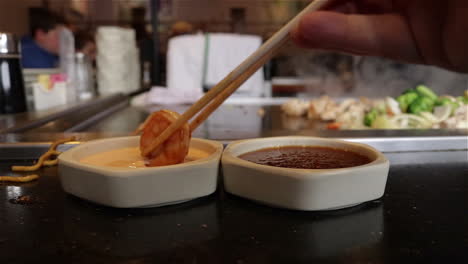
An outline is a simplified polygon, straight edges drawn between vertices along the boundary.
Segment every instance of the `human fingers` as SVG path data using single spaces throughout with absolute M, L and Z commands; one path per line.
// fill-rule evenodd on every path
M 319 11 L 305 15 L 298 25 L 291 33 L 292 38 L 298 45 L 309 48 L 322 49 L 362 55 L 382 56 L 414 63 L 422 63 L 422 59 L 415 43 L 410 29 L 402 16 L 392 13 L 380 15 L 351 15 L 325 11 Z

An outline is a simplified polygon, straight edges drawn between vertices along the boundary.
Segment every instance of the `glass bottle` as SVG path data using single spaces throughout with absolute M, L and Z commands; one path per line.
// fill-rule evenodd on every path
M 76 91 L 77 91 L 79 100 L 86 100 L 91 98 L 95 96 L 94 89 L 94 82 L 92 66 L 90 61 L 88 57 L 83 53 L 79 51 L 76 55 L 76 63 L 75 67 L 76 67 L 75 79 Z

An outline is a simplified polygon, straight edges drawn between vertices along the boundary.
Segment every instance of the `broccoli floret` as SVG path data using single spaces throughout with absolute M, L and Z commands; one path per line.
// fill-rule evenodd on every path
M 408 89 L 402 93 L 402 95 L 405 94 L 412 93 L 416 93 L 416 90 L 414 89 Z
M 418 97 L 410 104 L 409 108 L 409 112 L 414 114 L 418 114 L 422 112 L 432 112 L 434 105 L 434 101 L 427 97 Z
M 420 96 L 427 97 L 435 101 L 438 97 L 437 96 L 431 89 L 426 86 L 422 85 L 420 85 L 416 87 L 416 91 Z
M 375 120 L 378 116 L 380 113 L 380 111 L 378 109 L 375 108 L 371 109 L 364 117 L 364 123 L 365 125 L 370 127 Z
M 461 103 L 462 104 L 468 104 L 468 96 L 459 96 L 458 98 L 457 96 L 457 101 Z
M 449 98 L 445 97 L 442 97 L 438 98 L 435 102 L 435 106 L 441 106 L 445 105 L 453 103 L 451 102 L 453 101 Z
M 409 105 L 412 105 L 410 104 L 420 96 L 413 90 L 414 91 L 408 91 L 396 98 L 396 100 L 399 104 L 399 106 L 402 112 L 407 112 Z

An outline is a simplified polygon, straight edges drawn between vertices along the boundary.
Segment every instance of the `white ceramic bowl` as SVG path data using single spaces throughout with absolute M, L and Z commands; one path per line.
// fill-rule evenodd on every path
M 65 192 L 96 203 L 108 206 L 123 208 L 160 206 L 182 202 L 209 195 L 216 190 L 219 163 L 223 148 L 221 143 L 214 141 L 192 138 L 190 147 L 211 153 L 208 157 L 182 164 L 159 167 L 129 169 L 84 164 L 80 162 L 84 157 L 101 152 L 122 148 L 139 146 L 139 137 L 122 137 L 90 141 L 65 152 L 59 156 L 59 174 L 62 186 Z
M 343 208 L 380 198 L 384 193 L 389 167 L 389 162 L 382 153 L 367 145 L 332 139 L 309 137 L 274 137 L 237 141 L 228 145 L 223 154 L 222 161 L 224 185 L 227 192 L 246 198 L 277 207 L 299 210 L 327 210 Z M 283 168 L 256 164 L 237 157 L 243 154 L 260 149 L 280 146 L 324 146 L 350 150 L 369 157 L 372 161 L 367 164 L 355 167 L 335 169 L 299 169 Z

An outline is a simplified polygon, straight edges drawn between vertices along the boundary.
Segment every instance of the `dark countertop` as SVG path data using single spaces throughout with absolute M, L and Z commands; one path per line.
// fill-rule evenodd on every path
M 301 212 L 274 208 L 262 205 L 228 194 L 220 187 L 216 193 L 207 197 L 177 205 L 148 209 L 114 209 L 93 204 L 63 193 L 55 167 L 42 169 L 38 181 L 22 184 L 0 184 L 0 263 L 236 263 L 459 263 L 468 263 L 467 195 L 468 189 L 466 178 L 468 167 L 466 162 L 444 162 L 439 163 L 413 164 L 396 163 L 391 167 L 384 198 L 346 209 L 324 212 Z M 31 196 L 31 204 L 14 204 L 15 199 L 23 195 Z M 2 161 L 0 165 L 0 172 L 7 173 L 11 161 Z M 466 152 L 458 152 L 462 160 Z
M 55 167 L 39 170 L 40 180 L 22 184 L 0 184 L 0 263 L 243 263 L 468 263 L 468 231 L 467 227 L 468 185 L 466 178 L 468 171 L 468 151 L 464 140 L 467 130 L 326 131 L 319 123 L 302 118 L 286 118 L 281 112 L 278 105 L 224 105 L 194 133 L 194 137 L 209 138 L 225 142 L 245 138 L 288 135 L 302 135 L 384 140 L 370 142 L 387 155 L 392 163 L 385 194 L 381 199 L 346 209 L 324 212 L 302 212 L 273 208 L 255 203 L 224 192 L 221 181 L 217 193 L 206 197 L 177 205 L 148 209 L 117 209 L 100 206 L 66 194 L 61 187 Z M 45 143 L 28 145 L 24 142 L 46 142 L 74 135 L 81 141 L 104 137 L 128 135 L 151 112 L 162 107 L 147 108 L 125 107 L 126 102 L 118 99 L 120 106 L 98 120 L 93 119 L 99 109 L 73 113 L 30 128 L 25 133 L 17 134 L 0 133 L 0 175 L 9 174 L 10 164 L 29 163 L 48 147 Z M 25 195 L 32 199 L 30 204 L 15 204 L 15 199 Z M 423 148 L 439 151 L 411 152 Z M 260 109 L 266 110 L 264 115 L 259 114 Z

